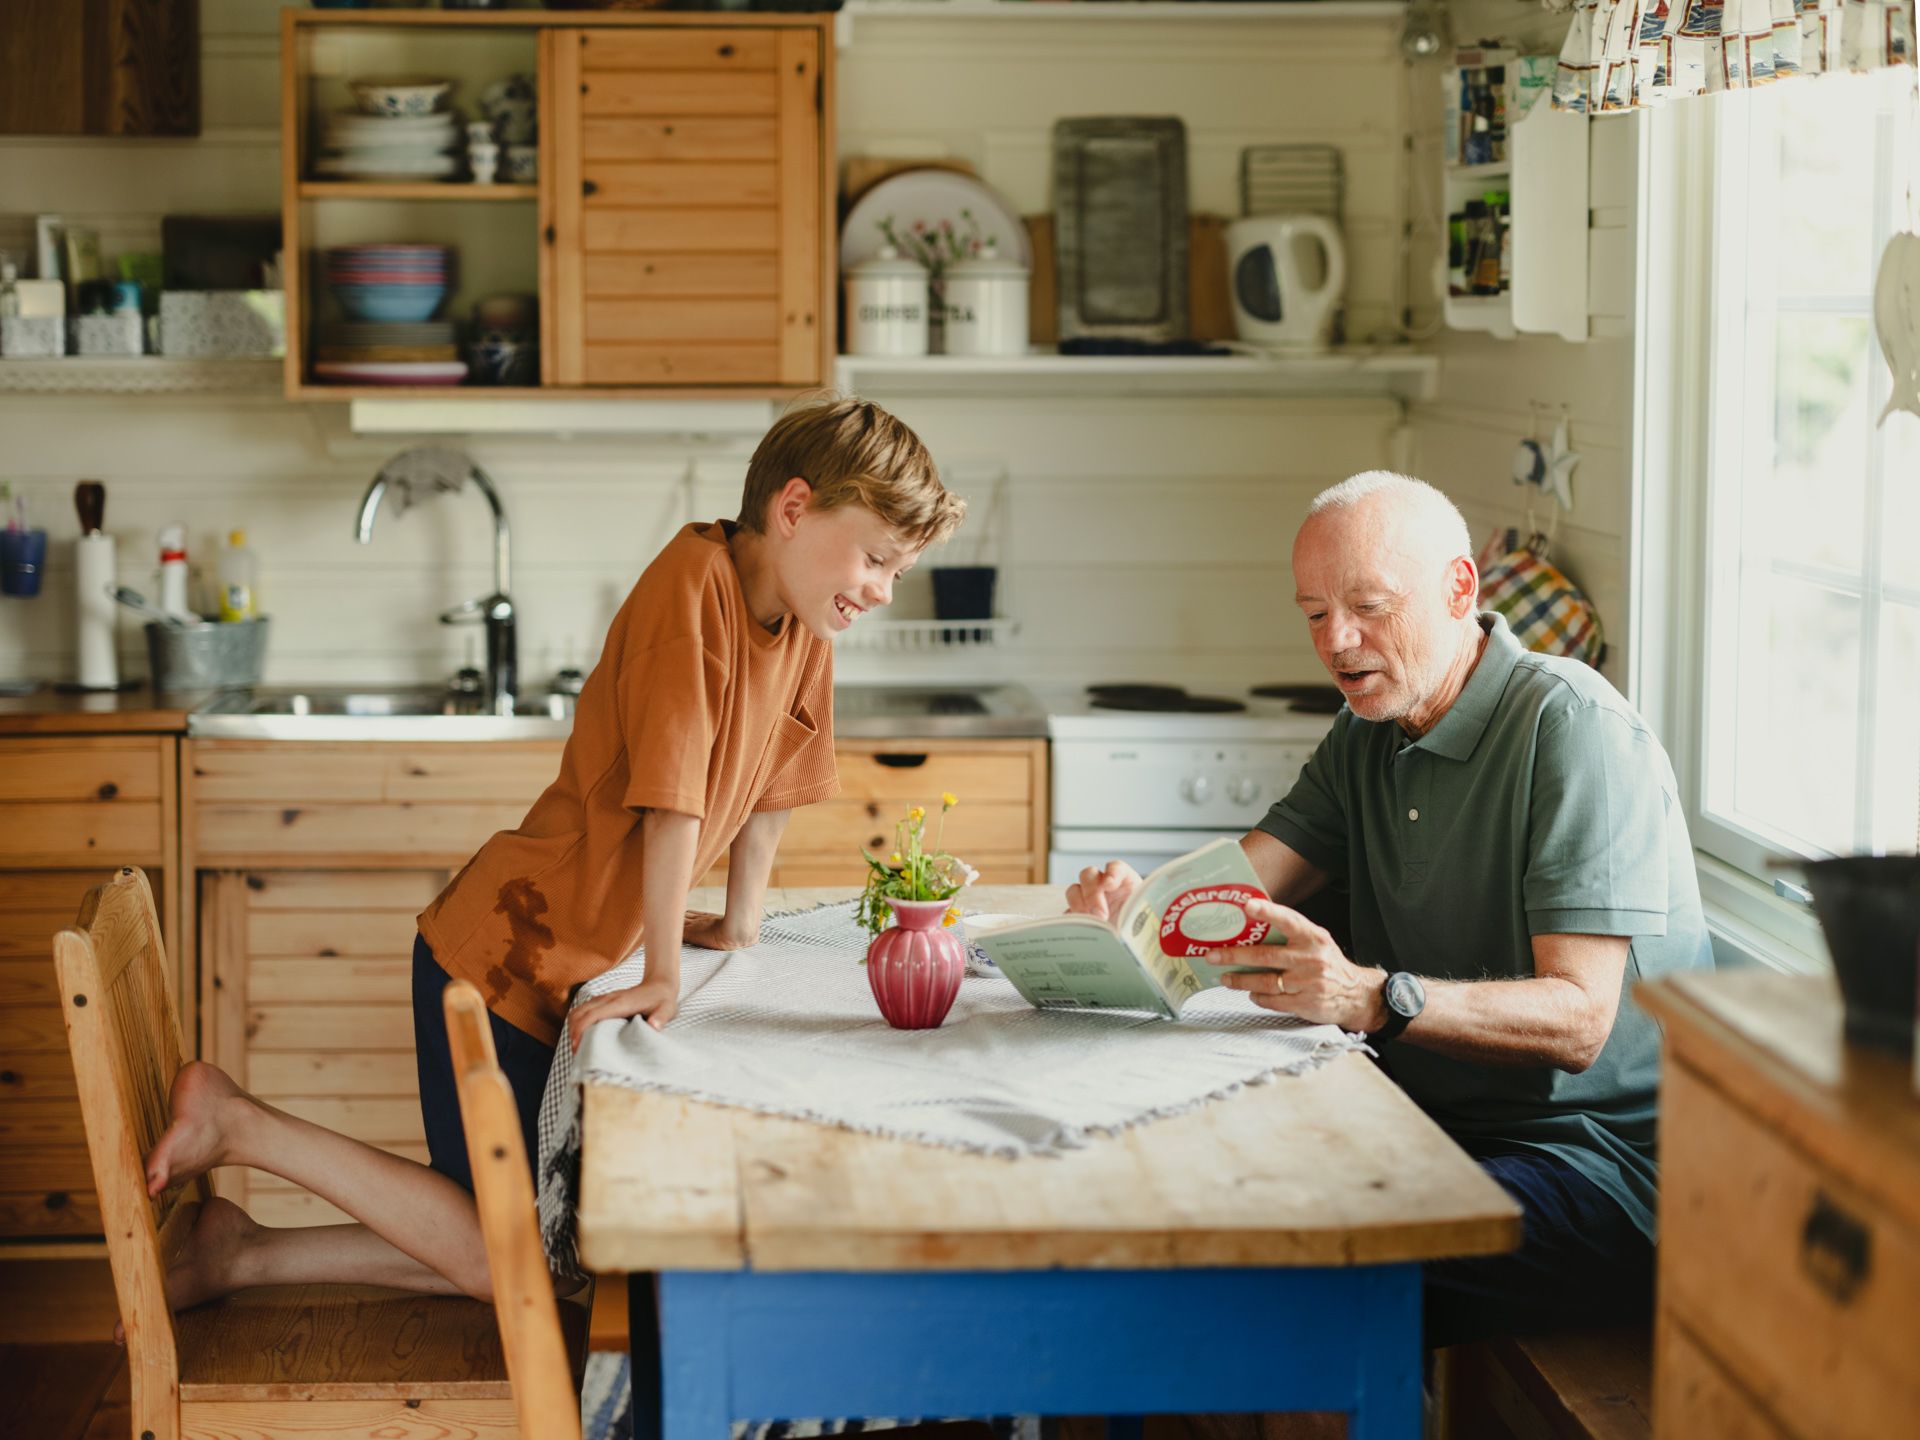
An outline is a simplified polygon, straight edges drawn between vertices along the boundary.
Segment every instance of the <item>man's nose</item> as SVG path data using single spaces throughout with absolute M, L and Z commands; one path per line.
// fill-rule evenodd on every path
M 1350 615 L 1335 612 L 1330 614 L 1325 632 L 1326 643 L 1330 653 L 1337 654 L 1361 648 L 1361 636 L 1358 628 Z

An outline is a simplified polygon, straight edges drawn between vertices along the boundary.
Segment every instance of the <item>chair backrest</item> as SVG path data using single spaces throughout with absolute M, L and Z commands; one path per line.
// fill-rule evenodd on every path
M 85 896 L 74 928 L 59 931 L 52 942 L 68 1041 L 121 1319 L 126 1331 L 134 1433 L 172 1434 L 177 1424 L 178 1355 L 172 1316 L 164 1291 L 164 1272 L 212 1190 L 205 1175 L 148 1198 L 143 1159 L 168 1126 L 171 1083 L 183 1064 L 183 1042 L 155 906 L 147 879 L 139 869 L 127 866 Z
M 446 985 L 443 1001 L 461 1112 L 500 1331 L 522 1440 L 581 1440 L 580 1400 L 561 1327 L 553 1280 L 539 1230 L 531 1172 L 512 1090 L 498 1063 L 487 1010 L 476 987 L 458 979 Z

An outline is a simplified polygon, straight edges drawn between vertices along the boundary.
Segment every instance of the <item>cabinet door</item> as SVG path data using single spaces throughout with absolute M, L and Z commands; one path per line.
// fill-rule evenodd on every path
M 47 136 L 190 136 L 200 134 L 200 44 L 198 0 L 93 0 L 81 7 L 64 0 L 8 0 L 0 9 L 0 134 Z
M 418 1098 L 411 1000 L 411 958 L 418 915 L 448 878 L 442 869 L 372 871 L 216 871 L 200 875 L 201 964 L 207 1057 L 274 1106 L 422 1163 L 426 1155 Z M 348 1217 L 275 1175 L 225 1168 L 214 1173 L 215 1191 L 242 1204 L 262 1223 L 281 1225 L 337 1223 Z
M 828 345 L 824 293 L 825 223 L 823 55 L 819 28 L 694 27 L 558 30 L 545 37 L 553 140 L 546 179 L 553 374 L 561 385 L 805 386 L 822 382 Z
M 938 831 L 944 847 L 979 869 L 983 882 L 999 884 L 1039 882 L 1045 880 L 1047 768 L 1046 742 L 1024 741 L 848 741 L 835 746 L 842 791 L 836 799 L 795 810 L 782 841 L 774 875 L 780 886 L 857 885 L 863 880 L 862 848 L 884 856 L 894 845 L 894 825 L 916 803 L 936 814 L 942 793 L 952 791 L 960 800 Z
M 51 936 L 74 923 L 84 893 L 107 877 L 103 870 L 0 871 L 0 1237 L 98 1235 L 100 1220 L 56 986 Z
M 83 898 L 121 864 L 140 865 L 148 871 L 170 960 L 180 955 L 171 885 L 177 864 L 175 741 L 172 737 L 133 736 L 0 739 L 0 1238 L 95 1236 L 101 1224 L 55 980 L 51 937 L 75 922 Z M 191 1045 L 193 1011 L 181 1011 Z

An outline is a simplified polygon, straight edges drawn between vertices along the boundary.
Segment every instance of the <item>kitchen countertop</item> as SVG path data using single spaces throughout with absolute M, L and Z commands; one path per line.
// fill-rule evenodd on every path
M 145 686 L 117 693 L 87 693 L 62 691 L 48 685 L 28 695 L 0 695 L 0 736 L 186 732 L 191 711 L 207 698 L 202 694 L 158 694 Z
M 340 713 L 343 701 L 391 698 L 437 701 L 438 691 L 415 687 L 264 687 L 255 691 L 158 695 L 146 687 L 115 693 L 69 693 L 48 685 L 26 696 L 0 695 L 0 736 L 173 732 L 205 737 L 321 741 L 468 741 L 565 739 L 571 730 L 571 718 L 526 713 L 509 718 L 473 714 L 407 713 Z M 1030 692 L 1015 684 L 978 686 L 848 686 L 835 688 L 834 734 L 840 739 L 1045 739 L 1048 733 L 1046 712 Z

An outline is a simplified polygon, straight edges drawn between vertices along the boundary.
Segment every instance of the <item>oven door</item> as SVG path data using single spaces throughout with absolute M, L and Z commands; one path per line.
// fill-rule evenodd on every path
M 1144 876 L 1160 866 L 1220 837 L 1239 839 L 1245 832 L 1244 826 L 1229 830 L 1181 829 L 1053 829 L 1048 864 L 1048 883 L 1063 886 L 1077 881 L 1083 868 L 1102 867 L 1112 860 L 1123 860 Z

